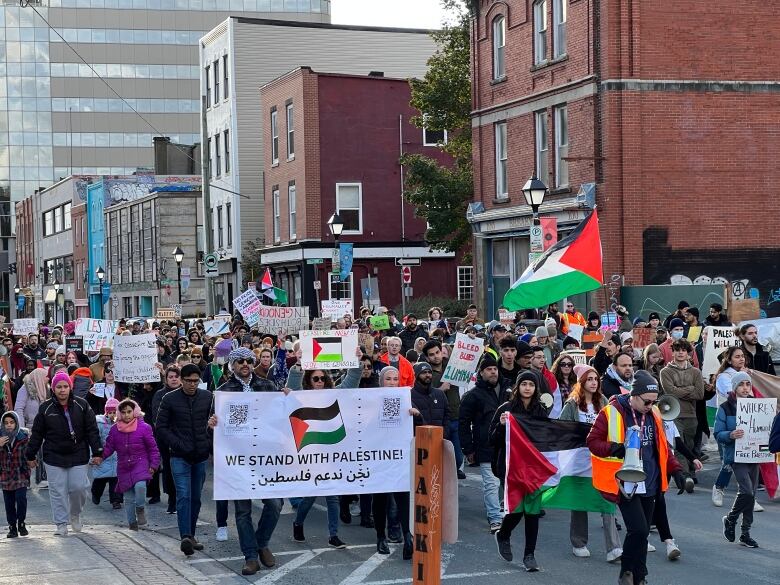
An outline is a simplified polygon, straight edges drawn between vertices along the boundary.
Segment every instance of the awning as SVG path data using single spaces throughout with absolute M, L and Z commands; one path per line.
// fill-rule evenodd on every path
M 56 299 L 56 294 L 55 289 L 51 288 L 47 290 L 44 301 L 46 303 L 54 303 Z

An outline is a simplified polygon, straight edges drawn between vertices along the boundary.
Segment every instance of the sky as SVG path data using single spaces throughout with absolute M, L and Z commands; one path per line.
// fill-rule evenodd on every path
M 413 28 L 440 28 L 444 13 L 439 0 L 331 0 L 331 18 L 333 24 L 339 24 Z

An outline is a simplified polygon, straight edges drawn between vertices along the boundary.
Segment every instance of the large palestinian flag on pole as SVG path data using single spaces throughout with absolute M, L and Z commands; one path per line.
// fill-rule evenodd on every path
M 507 511 L 537 514 L 544 508 L 564 509 L 590 512 L 615 513 L 615 505 L 604 499 L 593 486 L 590 453 L 585 442 L 591 426 L 583 423 L 548 419 L 508 416 L 506 428 L 506 461 L 505 502 Z
M 545 306 L 552 302 L 558 301 L 565 297 L 598 289 L 603 284 L 602 267 L 602 251 L 596 210 L 594 210 L 568 236 L 550 248 L 530 265 L 504 296 L 503 305 L 507 310 L 512 311 Z

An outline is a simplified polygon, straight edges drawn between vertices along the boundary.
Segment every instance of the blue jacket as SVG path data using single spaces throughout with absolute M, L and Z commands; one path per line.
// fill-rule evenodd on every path
M 770 434 L 769 445 L 769 450 L 774 453 L 780 453 L 780 414 L 777 414 L 773 422 Z
M 734 391 L 728 393 L 726 401 L 718 408 L 713 432 L 716 439 L 723 447 L 723 464 L 730 464 L 734 463 L 735 449 L 735 440 L 729 434 L 736 429 L 736 397 Z

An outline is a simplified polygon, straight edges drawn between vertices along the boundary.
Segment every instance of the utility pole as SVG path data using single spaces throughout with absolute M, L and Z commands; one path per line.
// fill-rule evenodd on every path
M 201 113 L 202 139 L 201 150 L 202 172 L 202 206 L 204 233 L 204 255 L 209 255 L 213 253 L 213 240 L 212 219 L 210 199 L 210 153 L 207 120 L 207 97 L 202 95 Z M 213 278 L 205 277 L 206 315 L 216 315 L 216 310 L 214 304 L 214 287 Z

